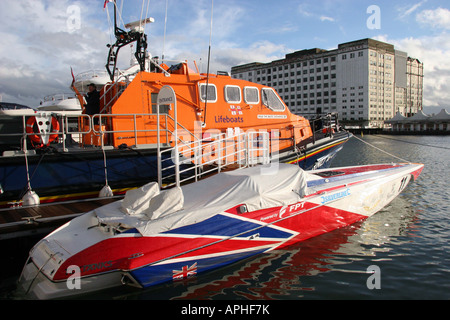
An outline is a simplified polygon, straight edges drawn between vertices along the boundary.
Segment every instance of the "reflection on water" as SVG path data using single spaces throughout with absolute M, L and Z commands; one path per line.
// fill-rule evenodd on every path
M 413 210 L 394 210 L 398 208 L 404 208 L 404 200 L 394 202 L 374 219 L 369 219 L 341 229 L 299 243 L 280 250 L 273 251 L 240 265 L 236 265 L 232 274 L 204 283 L 191 286 L 179 296 L 173 299 L 219 299 L 237 297 L 248 299 L 295 299 L 299 297 L 314 298 L 313 292 L 317 290 L 314 281 L 308 281 L 306 277 L 317 277 L 322 273 L 333 272 L 362 273 L 362 280 L 361 284 L 364 288 L 368 276 L 366 272 L 368 265 L 360 269 L 345 266 L 362 260 L 368 256 L 375 257 L 378 252 L 390 252 L 388 244 L 394 239 L 399 246 L 403 240 L 399 238 L 408 232 L 416 219 L 417 213 Z

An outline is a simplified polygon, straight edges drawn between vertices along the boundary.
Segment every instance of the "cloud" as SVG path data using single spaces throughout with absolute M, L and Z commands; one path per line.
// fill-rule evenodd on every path
M 306 4 L 299 4 L 297 8 L 298 13 L 303 16 L 315 19 L 317 19 L 323 22 L 324 21 L 333 22 L 336 20 L 335 19 L 329 16 L 317 13 L 318 12 L 328 11 L 331 9 L 327 8 L 329 9 L 325 11 L 323 6 L 313 8 L 310 5 Z M 325 8 L 329 7 L 329 4 L 324 4 Z
M 325 21 L 334 22 L 335 20 L 334 18 L 326 16 L 321 16 L 320 19 L 321 21 Z
M 74 73 L 96 68 L 105 64 L 107 50 L 106 46 L 99 46 L 99 42 L 106 44 L 109 40 L 106 27 L 91 18 L 91 11 L 96 9 L 83 2 L 76 2 L 67 0 L 51 1 L 22 0 L 20 1 L 0 1 L 0 35 L 2 42 L 0 49 L 0 93 L 5 101 L 25 104 L 33 107 L 38 105 L 40 100 L 46 95 L 64 92 L 70 92 L 69 86 L 71 81 L 70 67 L 74 66 Z M 98 9 L 101 13 L 101 4 Z
M 298 12 L 302 15 L 308 17 L 313 15 L 313 13 L 311 13 L 308 7 L 308 5 L 304 4 L 300 4 L 297 8 Z
M 427 27 L 431 27 L 435 29 L 439 29 L 450 30 L 450 10 L 445 8 L 440 8 L 433 10 L 425 10 L 417 14 L 416 19 L 419 23 Z
M 450 11 L 447 9 L 439 8 L 434 10 L 424 10 L 417 13 L 415 17 L 418 24 L 428 29 L 433 28 L 433 32 L 428 32 L 429 35 L 416 37 L 412 36 L 404 38 L 393 39 L 386 35 L 376 37 L 378 40 L 390 43 L 394 45 L 396 49 L 407 52 L 408 56 L 419 59 L 424 65 L 424 69 L 423 88 L 424 92 L 423 99 L 423 104 L 425 108 L 435 107 L 448 108 L 448 101 L 450 101 L 450 83 L 448 80 L 450 76 L 450 66 L 447 59 L 450 55 L 450 36 L 447 32 L 450 27 Z M 425 2 L 423 1 L 411 7 L 409 14 L 411 14 Z
M 426 0 L 424 0 L 420 2 L 413 5 L 407 9 L 406 7 L 403 7 L 398 10 L 401 12 L 399 16 L 400 18 L 404 18 L 408 16 L 409 16 L 420 7 L 425 3 L 428 1 Z
M 293 51 L 282 45 L 278 45 L 268 41 L 259 41 L 252 43 L 247 47 L 239 47 L 235 44 L 224 41 L 212 47 L 211 51 L 210 70 L 211 74 L 217 71 L 230 71 L 231 66 L 235 66 L 253 62 L 260 62 L 264 63 L 283 58 L 286 52 Z M 205 73 L 207 66 L 207 55 L 204 55 L 200 61 L 200 56 L 188 50 L 183 51 L 179 51 L 177 58 L 190 61 L 195 60 L 201 72 Z
M 261 62 L 266 63 L 284 57 L 284 53 L 289 51 L 284 45 L 279 45 L 266 41 L 260 41 L 253 43 L 248 48 L 228 48 L 224 47 L 214 50 L 214 61 L 219 69 L 217 70 L 228 70 L 232 66 L 253 62 Z
M 448 108 L 448 101 L 450 101 L 450 82 L 448 81 L 450 74 L 450 66 L 448 63 L 448 58 L 450 55 L 450 34 L 444 33 L 432 36 L 414 37 L 409 37 L 401 39 L 390 39 L 386 36 L 377 37 L 378 40 L 387 42 L 393 44 L 396 49 L 407 52 L 408 56 L 419 59 L 424 65 L 424 95 L 423 106 L 428 107 L 440 106 Z
M 204 1 L 204 5 L 192 1 L 192 7 L 197 8 L 192 11 L 193 18 L 179 20 L 175 24 L 171 20 L 177 19 L 179 14 L 185 16 L 189 16 L 191 12 L 172 12 L 169 16 L 168 30 L 165 41 L 165 56 L 169 59 L 183 60 L 195 58 L 196 61 L 201 58 L 205 62 L 207 58 L 210 38 L 211 24 L 211 6 Z M 242 27 L 242 22 L 247 14 L 244 9 L 236 5 L 231 6 L 218 3 L 214 8 L 213 15 L 211 41 L 212 50 L 216 51 L 223 48 L 234 48 L 237 44 L 230 40 L 230 36 Z M 163 38 L 150 34 L 150 40 L 151 46 L 149 49 L 153 54 L 162 52 L 162 48 Z

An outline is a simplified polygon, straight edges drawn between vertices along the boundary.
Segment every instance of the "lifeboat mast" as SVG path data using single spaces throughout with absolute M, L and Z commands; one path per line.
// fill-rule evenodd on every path
M 118 53 L 121 48 L 133 42 L 136 42 L 135 58 L 139 64 L 141 71 L 145 71 L 145 66 L 147 43 L 147 36 L 144 32 L 143 25 L 154 22 L 154 18 L 148 18 L 126 24 L 125 27 L 131 29 L 129 32 L 125 31 L 117 26 L 117 12 L 116 3 L 114 0 L 114 33 L 117 41 L 113 44 L 108 44 L 107 46 L 109 50 L 106 68 L 111 80 L 113 82 L 116 68 Z

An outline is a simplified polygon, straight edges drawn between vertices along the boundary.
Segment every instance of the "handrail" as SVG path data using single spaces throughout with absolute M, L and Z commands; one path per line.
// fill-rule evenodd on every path
M 9 116 L 10 120 L 15 118 L 23 124 L 17 127 L 17 131 L 6 133 L 0 133 L 0 138 L 5 137 L 18 137 L 17 146 L 19 146 L 21 152 L 25 154 L 28 152 L 26 146 L 27 145 L 22 142 L 27 139 L 32 135 L 41 136 L 49 133 L 44 133 L 36 132 L 28 133 L 26 130 L 27 123 L 26 122 L 29 117 L 34 117 L 38 116 L 47 117 L 56 117 L 60 123 L 60 127 L 59 131 L 51 133 L 58 135 L 57 142 L 62 144 L 63 151 L 67 151 L 66 144 L 66 136 L 89 134 L 92 130 L 93 126 L 92 127 L 90 116 L 85 114 L 64 114 L 52 112 L 37 112 L 33 113 L 20 115 Z M 87 124 L 82 131 L 79 125 L 77 130 L 72 131 L 73 128 L 69 125 L 71 119 L 76 119 L 72 122 L 78 120 L 78 122 L 83 121 Z M 16 151 L 13 155 L 17 155 Z
M 56 93 L 58 94 L 53 94 L 45 96 L 43 100 L 45 102 L 52 101 L 56 101 L 70 99 L 75 99 L 77 98 L 75 93 Z
M 121 95 L 123 91 L 119 90 L 115 93 L 114 97 L 110 98 L 108 102 L 106 98 L 108 93 L 115 88 L 117 88 L 122 85 L 123 85 L 124 83 L 126 88 L 130 83 L 127 77 L 125 77 L 124 81 L 116 81 L 112 83 L 107 83 L 103 88 L 107 88 L 100 97 L 100 101 L 104 100 L 103 101 L 104 105 L 100 113 L 103 114 L 110 111 L 109 108 L 116 102 L 117 98 Z
M 156 127 L 152 125 L 150 129 L 138 129 L 137 123 L 140 117 L 156 117 L 157 114 L 101 114 L 91 116 L 84 114 L 75 115 L 71 114 L 67 115 L 54 113 L 45 113 L 49 115 L 56 116 L 60 124 L 59 132 L 55 132 L 58 136 L 57 142 L 64 152 L 68 152 L 66 137 L 70 136 L 76 138 L 79 134 L 79 144 L 85 148 L 97 148 L 104 149 L 111 146 L 111 142 L 104 138 L 107 134 L 131 132 L 130 136 L 134 138 L 134 147 L 139 147 L 138 140 L 138 134 L 148 132 L 157 132 L 158 136 L 165 135 L 165 149 L 161 151 L 161 161 L 165 162 L 161 167 L 163 172 L 164 180 L 171 179 L 169 172 L 177 165 L 179 170 L 179 184 L 191 179 L 198 179 L 202 176 L 216 171 L 220 172 L 224 167 L 235 164 L 239 167 L 270 162 L 271 146 L 270 134 L 265 131 L 257 131 L 219 133 L 203 138 L 178 123 L 168 114 L 160 114 L 160 126 Z M 99 123 L 103 123 L 109 117 L 119 118 L 123 117 L 132 118 L 133 123 L 125 130 L 116 130 L 94 125 L 96 118 Z M 20 116 L 24 127 L 16 133 L 0 134 L 0 136 L 15 136 L 19 137 L 17 144 L 23 152 L 27 153 L 26 144 L 19 142 L 33 134 L 40 135 L 40 133 L 26 133 L 26 121 L 28 117 L 43 113 L 32 114 Z M 97 144 L 89 146 L 89 141 L 84 139 L 87 135 L 98 136 Z M 171 125 L 183 130 L 184 135 L 176 135 L 177 143 L 168 139 L 175 139 L 174 130 Z M 173 159 L 174 154 L 178 154 L 178 161 L 182 157 L 178 164 L 170 163 L 165 159 Z M 78 121 L 78 129 L 72 126 Z M 189 176 L 190 170 L 195 174 Z M 9 154 L 20 155 L 14 152 Z
M 157 117 L 158 114 L 154 113 L 141 113 L 137 114 L 97 114 L 92 117 L 93 121 L 98 118 L 99 119 L 99 123 L 103 123 L 102 119 L 108 118 L 133 117 L 133 129 L 125 130 L 104 130 L 101 126 L 98 130 L 93 127 L 93 133 L 99 135 L 113 133 L 123 133 L 130 132 L 134 133 L 135 145 L 138 145 L 137 138 L 138 138 L 137 133 L 148 132 L 159 132 L 161 131 L 166 132 L 166 141 L 168 141 L 169 135 L 175 132 L 169 129 L 167 120 L 171 120 L 171 124 L 175 127 L 175 119 L 171 115 L 167 114 L 159 114 L 160 117 L 164 117 L 165 121 L 165 129 L 161 129 L 161 125 L 155 129 L 140 129 L 140 130 L 136 128 L 137 118 L 140 117 L 151 117 L 149 116 Z M 194 140 L 195 141 L 201 140 L 193 133 L 185 127 L 182 124 L 178 123 L 177 127 L 183 129 L 183 133 L 187 133 L 191 137 L 188 141 Z M 185 141 L 180 138 L 178 134 L 177 139 L 178 142 L 185 143 Z
M 54 133 L 57 134 L 85 134 L 91 132 L 91 127 L 89 130 L 77 131 L 69 131 L 69 127 L 68 124 L 69 118 L 80 118 L 80 117 L 89 119 L 91 116 L 84 114 L 63 114 L 51 112 L 47 112 L 41 111 L 43 112 L 38 112 L 31 114 L 21 115 L 9 116 L 9 118 L 17 118 L 22 120 L 23 126 L 21 129 L 16 132 L 12 133 L 0 133 L 0 137 L 20 136 L 20 137 L 24 136 L 37 135 L 42 135 L 45 133 L 26 133 L 26 119 L 30 117 L 37 116 L 54 116 L 61 119 L 61 122 L 65 122 L 65 125 L 62 124 L 60 131 Z
M 29 117 L 43 115 L 56 117 L 60 123 L 60 131 L 52 133 L 62 136 L 63 141 L 68 134 L 74 135 L 78 134 L 82 135 L 91 133 L 98 135 L 109 133 L 124 133 L 129 132 L 134 133 L 134 137 L 137 145 L 137 133 L 150 132 L 155 132 L 159 131 L 166 132 L 166 141 L 169 141 L 170 135 L 173 131 L 168 127 L 175 126 L 175 121 L 169 114 L 160 114 L 160 117 L 163 117 L 160 128 L 146 129 L 137 129 L 136 125 L 138 118 L 157 117 L 157 113 L 125 114 L 97 114 L 93 116 L 90 116 L 86 114 L 67 114 L 48 112 L 38 112 L 34 113 L 13 116 L 9 116 L 9 118 L 15 118 L 22 123 L 22 127 L 18 126 L 17 131 L 5 133 L 0 133 L 0 137 L 25 137 L 33 135 L 42 135 L 45 133 L 26 133 L 26 122 Z M 93 125 L 98 118 L 98 123 L 104 123 L 104 121 L 110 118 L 120 119 L 121 117 L 126 118 L 131 117 L 133 122 L 129 129 L 123 130 L 105 130 L 101 125 L 98 129 Z M 190 140 L 196 141 L 200 139 L 185 127 L 179 123 L 178 123 L 177 127 L 182 129 L 184 133 L 189 134 Z M 73 121 L 74 123 L 78 120 L 79 123 L 84 123 L 83 126 L 78 125 L 77 130 L 73 130 L 74 128 L 69 126 L 69 123 Z M 184 143 L 184 142 L 179 136 L 177 141 Z
M 216 172 L 220 172 L 229 165 L 236 165 L 240 168 L 261 164 L 268 164 L 270 161 L 270 134 L 265 131 L 261 132 L 249 132 L 230 135 L 223 133 L 219 134 L 214 138 L 205 138 L 201 140 L 185 144 L 184 147 L 177 146 L 160 151 L 159 162 L 158 183 L 161 189 L 184 183 L 190 180 L 198 181 L 202 176 Z
M 108 76 L 108 74 L 106 70 L 100 69 L 91 69 L 93 70 L 88 70 L 80 73 L 75 76 L 76 81 L 80 81 L 89 80 L 93 77 L 104 76 Z

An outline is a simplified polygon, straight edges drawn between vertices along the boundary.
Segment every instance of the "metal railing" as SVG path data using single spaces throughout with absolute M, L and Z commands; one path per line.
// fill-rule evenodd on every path
M 258 164 L 268 164 L 270 161 L 270 136 L 268 132 L 253 132 L 239 133 L 231 135 L 225 133 L 217 134 L 216 136 L 178 145 L 168 149 L 160 151 L 158 155 L 158 181 L 160 188 L 167 188 L 175 185 L 178 186 L 191 180 L 197 181 L 203 177 L 213 173 L 222 171 L 233 166 L 233 169 L 257 165 Z
M 309 120 L 311 127 L 313 135 L 313 139 L 314 143 L 317 140 L 327 136 L 332 137 L 334 133 L 340 131 L 340 127 L 338 119 L 338 113 L 334 112 L 333 113 L 321 114 L 320 115 L 314 114 L 310 114 L 310 118 Z
M 118 147 L 113 145 L 112 134 L 116 135 L 116 143 L 122 139 L 130 147 L 148 147 L 147 141 L 152 141 L 151 144 L 155 144 L 157 135 L 161 138 L 161 146 L 166 147 L 174 146 L 175 140 L 182 147 L 185 143 L 187 148 L 193 148 L 188 144 L 192 141 L 204 144 L 205 140 L 199 141 L 201 130 L 193 132 L 176 122 L 174 118 L 168 114 L 163 113 L 121 114 L 99 114 L 91 117 L 85 114 L 70 114 L 46 112 L 33 113 L 15 116 L 7 116 L 11 119 L 16 118 L 17 125 L 11 127 L 14 129 L 0 131 L 0 140 L 4 145 L 6 141 L 23 149 L 23 139 L 29 139 L 33 135 L 41 136 L 47 134 L 38 132 L 32 133 L 26 133 L 27 119 L 32 116 L 39 116 L 56 117 L 60 125 L 59 131 L 50 134 L 57 134 L 59 138 L 53 142 L 61 146 L 63 151 L 68 151 L 70 138 L 81 147 L 91 148 Z M 313 141 L 325 136 L 333 136 L 334 132 L 339 131 L 339 125 L 335 116 L 330 114 L 319 120 L 309 120 L 313 129 Z M 129 121 L 128 128 L 119 129 L 106 125 L 93 125 L 111 123 L 113 117 L 116 121 L 121 119 Z M 175 128 L 182 133 L 174 137 Z M 250 132 L 249 141 L 256 141 Z M 86 135 L 97 140 L 89 142 Z M 248 146 L 247 151 L 252 153 L 252 149 Z M 261 139 L 260 133 L 256 135 Z
M 80 145 L 84 147 L 103 147 L 106 145 L 112 146 L 112 140 L 107 140 L 108 142 L 88 143 L 84 143 L 83 136 L 88 135 L 99 137 L 103 137 L 110 134 L 124 134 L 116 139 L 131 139 L 135 142 L 128 144 L 132 146 L 146 145 L 140 142 L 141 138 L 152 135 L 156 142 L 156 135 L 160 135 L 165 146 L 170 146 L 169 142 L 173 143 L 175 139 L 173 134 L 176 127 L 183 134 L 178 135 L 177 141 L 182 144 L 185 141 L 195 141 L 199 139 L 189 130 L 179 123 L 175 124 L 174 118 L 168 114 L 145 113 L 139 114 L 99 114 L 92 116 L 84 114 L 67 114 L 51 112 L 38 112 L 33 113 L 13 116 L 8 116 L 9 121 L 14 121 L 15 125 L 10 127 L 8 131 L 4 130 L 0 132 L 0 141 L 5 142 L 5 140 L 16 141 L 10 144 L 22 147 L 22 140 L 27 139 L 31 136 L 58 135 L 58 139 L 55 139 L 54 144 L 62 145 L 63 151 L 67 151 L 66 140 L 68 136 L 76 137 Z M 50 122 L 52 118 L 56 118 L 59 123 L 59 130 L 50 132 L 27 132 L 27 120 L 31 117 L 46 117 Z M 126 129 L 114 129 L 104 124 L 109 123 L 113 117 L 116 120 L 126 120 L 131 122 Z M 143 128 L 144 123 L 147 127 Z M 158 116 L 160 120 L 157 121 Z

